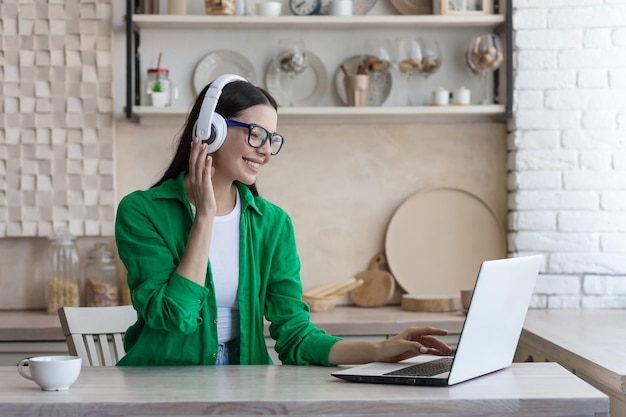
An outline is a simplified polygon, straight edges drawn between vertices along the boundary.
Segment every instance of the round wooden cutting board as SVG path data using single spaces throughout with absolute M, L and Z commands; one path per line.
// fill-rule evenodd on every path
M 457 294 L 460 289 L 473 288 L 482 261 L 506 257 L 506 244 L 504 230 L 495 214 L 487 204 L 474 195 L 464 190 L 452 188 L 437 188 L 419 192 L 407 199 L 395 212 L 388 226 L 385 241 L 385 252 L 390 270 L 398 284 L 409 294 L 415 295 L 426 294 Z

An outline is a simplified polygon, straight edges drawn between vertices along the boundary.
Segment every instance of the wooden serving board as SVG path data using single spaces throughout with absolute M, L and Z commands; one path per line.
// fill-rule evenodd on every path
M 368 270 L 360 273 L 355 276 L 356 280 L 361 280 L 362 284 L 349 292 L 350 298 L 357 306 L 364 307 L 379 307 L 385 305 L 393 295 L 395 288 L 395 281 L 391 273 L 385 270 L 387 265 L 386 258 L 383 252 L 379 252 L 373 258 L 370 263 Z

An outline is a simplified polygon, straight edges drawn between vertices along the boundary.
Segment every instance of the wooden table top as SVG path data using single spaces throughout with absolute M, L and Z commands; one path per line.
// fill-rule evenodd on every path
M 223 366 L 155 368 L 145 367 L 130 368 L 112 367 L 82 368 L 80 377 L 68 391 L 42 392 L 34 383 L 21 377 L 15 367 L 0 367 L 0 416 L 53 416 L 64 415 L 83 416 L 94 415 L 96 410 L 102 415 L 146 416 L 203 415 L 266 415 L 303 416 L 307 415 L 416 416 L 438 415 L 453 416 L 584 416 L 607 417 L 609 408 L 608 397 L 555 363 L 521 363 L 483 377 L 448 387 L 420 387 L 351 383 L 329 376 L 335 368 L 295 366 Z
M 392 306 L 377 308 L 367 308 L 340 306 L 326 312 L 313 312 L 310 319 L 320 327 L 335 335 L 391 335 L 396 334 L 410 326 L 435 326 L 445 328 L 451 333 L 460 333 L 465 316 L 457 312 L 449 313 L 421 313 L 404 311 L 398 306 Z M 42 310 L 13 310 L 9 311 L 0 311 L 0 342 L 9 341 L 65 341 L 58 316 L 48 314 Z
M 626 333 L 624 329 L 626 322 L 626 310 L 530 310 L 526 317 L 522 338 L 534 337 L 539 338 L 563 360 L 578 371 L 582 372 L 616 391 L 626 395 Z

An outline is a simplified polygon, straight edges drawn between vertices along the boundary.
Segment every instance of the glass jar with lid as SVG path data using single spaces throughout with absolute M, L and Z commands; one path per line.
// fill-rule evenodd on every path
M 150 105 L 157 107 L 165 107 L 171 105 L 172 97 L 172 90 L 169 75 L 169 70 L 165 68 L 150 68 L 147 70 L 146 93 L 148 96 Z
M 76 307 L 80 305 L 80 264 L 78 252 L 76 245 L 76 237 L 69 233 L 61 231 L 50 236 L 48 250 L 48 280 L 46 288 L 46 293 L 47 311 L 51 314 L 56 314 L 59 308 L 67 306 L 70 307 Z
M 119 305 L 119 291 L 117 267 L 114 254 L 106 243 L 101 242 L 95 244 L 93 248 L 88 253 L 88 259 L 85 265 L 85 280 L 84 284 L 85 288 L 85 305 L 90 307 L 107 306 L 115 306 Z

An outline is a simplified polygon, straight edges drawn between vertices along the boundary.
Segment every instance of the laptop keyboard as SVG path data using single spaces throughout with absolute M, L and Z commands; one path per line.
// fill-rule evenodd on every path
M 386 375 L 417 376 L 415 377 L 424 376 L 432 376 L 450 371 L 452 365 L 453 359 L 452 357 L 444 357 L 446 358 L 441 358 L 431 361 L 417 364 L 399 369 L 385 374 Z

